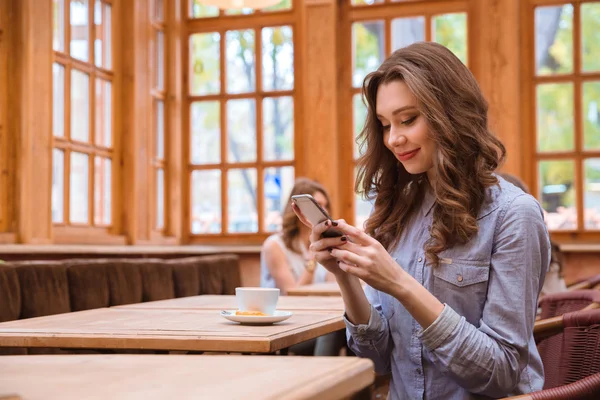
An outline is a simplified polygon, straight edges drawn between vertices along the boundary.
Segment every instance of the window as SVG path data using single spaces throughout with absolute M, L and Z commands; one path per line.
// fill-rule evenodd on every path
M 349 96 L 342 99 L 345 105 L 343 115 L 348 115 L 347 110 L 351 110 L 352 120 L 341 118 L 340 124 L 341 132 L 352 132 L 354 145 L 350 147 L 345 147 L 343 156 L 345 169 L 354 175 L 348 177 L 348 182 L 353 182 L 356 175 L 356 161 L 360 155 L 360 150 L 355 142 L 363 127 L 366 116 L 366 107 L 362 101 L 361 88 L 363 80 L 368 73 L 374 70 L 395 50 L 418 41 L 435 41 L 449 48 L 466 64 L 468 63 L 467 2 L 436 2 L 435 6 L 426 1 L 378 0 L 348 0 L 342 9 L 347 41 L 344 45 L 350 48 L 348 53 L 351 59 L 345 60 L 348 65 L 352 65 L 350 73 L 346 75 L 344 80 L 346 87 L 350 87 Z M 354 211 L 347 213 L 354 216 L 354 224 L 361 228 L 369 215 L 372 205 L 360 196 L 355 194 Z M 348 191 L 346 196 L 350 197 L 352 193 Z
M 255 236 L 278 230 L 281 225 L 281 213 L 293 184 L 295 173 L 295 103 L 294 16 L 291 0 L 285 0 L 272 8 L 259 11 L 245 9 L 238 11 L 223 11 L 202 5 L 200 1 L 191 0 L 189 12 L 191 17 L 199 19 L 189 22 L 187 98 L 188 148 L 190 216 L 189 228 L 192 235 L 235 236 L 249 234 Z
M 580 233 L 600 230 L 600 1 L 573 1 L 562 4 L 553 3 L 549 5 L 541 1 L 530 1 L 529 17 L 534 23 L 530 33 L 530 47 L 536 50 L 528 54 L 527 61 L 528 70 L 526 78 L 530 83 L 523 99 L 528 106 L 530 118 L 526 118 L 525 132 L 532 132 L 530 147 L 533 163 L 529 165 L 534 183 L 532 187 L 546 212 L 546 221 L 550 230 L 557 232 Z
M 168 0 L 152 0 L 151 19 L 152 30 L 151 41 L 152 45 L 151 58 L 152 71 L 151 75 L 152 121 L 152 143 L 150 147 L 152 151 L 152 166 L 151 170 L 153 187 L 152 193 L 153 215 L 153 227 L 155 231 L 164 232 L 166 224 L 166 158 L 166 127 L 167 109 L 166 104 L 167 94 L 166 71 L 166 27 L 165 4 Z
M 53 0 L 53 36 L 54 62 L 52 66 L 53 86 L 53 149 L 52 172 L 52 222 L 57 225 L 109 227 L 112 223 L 114 154 L 113 128 L 114 124 L 113 94 L 112 29 L 112 0 Z

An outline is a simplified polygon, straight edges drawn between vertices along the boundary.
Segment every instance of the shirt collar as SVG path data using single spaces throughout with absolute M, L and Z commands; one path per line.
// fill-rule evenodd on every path
M 425 192 L 421 208 L 421 212 L 424 217 L 428 216 L 432 209 L 435 203 L 435 196 L 431 187 L 428 183 L 425 190 Z

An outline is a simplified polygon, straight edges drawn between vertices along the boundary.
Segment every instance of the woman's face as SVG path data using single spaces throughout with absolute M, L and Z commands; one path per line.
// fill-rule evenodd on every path
M 385 145 L 403 165 L 407 172 L 411 174 L 417 174 L 432 171 L 434 153 L 436 149 L 435 143 L 429 138 L 429 129 L 426 119 L 422 116 L 417 108 L 417 100 L 403 81 L 397 80 L 379 86 L 376 98 L 376 114 L 383 127 L 383 139 Z

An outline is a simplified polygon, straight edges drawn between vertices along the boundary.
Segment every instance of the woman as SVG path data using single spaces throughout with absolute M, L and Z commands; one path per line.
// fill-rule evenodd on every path
M 540 294 L 540 296 L 543 296 L 554 293 L 558 293 L 566 291 L 567 289 L 563 274 L 563 255 L 557 243 L 551 242 L 551 258 L 549 268 L 546 274 Z M 501 173 L 500 176 L 520 189 L 525 193 L 529 193 L 529 190 L 527 186 L 522 180 L 515 176 L 507 173 Z
M 322 266 L 317 264 L 313 256 L 308 249 L 311 229 L 299 222 L 291 207 L 291 196 L 299 194 L 311 194 L 324 209 L 328 210 L 330 202 L 329 197 L 324 187 L 318 183 L 306 178 L 298 178 L 293 187 L 282 217 L 282 229 L 280 233 L 273 234 L 264 241 L 261 253 L 261 287 L 280 288 L 282 296 L 286 294 L 289 289 L 303 285 L 335 280 L 332 274 L 328 273 Z
M 310 248 L 319 262 L 336 276 L 345 304 L 349 348 L 359 355 L 372 359 L 379 373 L 391 372 L 390 399 L 464 399 L 506 396 L 540 390 L 544 381 L 542 364 L 532 334 L 538 296 L 550 258 L 550 245 L 540 206 L 535 199 L 493 174 L 506 155 L 504 147 L 488 128 L 488 107 L 472 74 L 448 49 L 436 43 L 418 43 L 396 51 L 377 70 L 366 77 L 362 89 L 369 111 L 361 138 L 366 151 L 359 161 L 358 190 L 376 200 L 364 233 L 341 220 L 332 223 L 346 234 L 340 238 L 320 238 L 330 221 L 312 228 Z M 363 293 L 359 278 L 368 284 Z
M 291 207 L 291 196 L 298 194 L 311 194 L 324 210 L 329 210 L 330 202 L 329 195 L 323 186 L 316 182 L 307 178 L 297 178 L 293 187 L 282 217 L 282 231 L 272 235 L 265 240 L 261 253 L 261 287 L 278 287 L 284 296 L 289 289 L 303 285 L 328 281 L 335 281 L 335 277 L 322 266 L 316 262 L 314 256 L 308 249 L 311 229 L 299 222 Z M 342 330 L 290 347 L 291 352 L 298 355 L 334 356 L 339 354 L 341 348 L 345 347 L 345 336 Z

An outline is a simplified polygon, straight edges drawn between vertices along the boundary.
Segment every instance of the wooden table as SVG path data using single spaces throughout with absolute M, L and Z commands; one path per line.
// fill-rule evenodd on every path
M 0 397 L 14 393 L 24 399 L 32 400 L 41 399 L 166 399 L 171 398 L 186 399 L 340 399 L 348 396 L 371 384 L 374 380 L 373 365 L 370 360 L 353 357 L 282 357 L 260 356 L 190 356 L 168 355 L 52 355 L 48 356 L 0 356 Z
M 323 283 L 320 283 L 300 286 L 295 288 L 290 289 L 287 291 L 288 295 L 293 296 L 341 296 L 341 292 L 339 286 L 336 282 L 327 282 Z
M 232 295 L 202 295 L 200 296 L 184 297 L 158 301 L 131 304 L 120 306 L 118 308 L 141 309 L 170 309 L 199 310 L 226 310 L 237 309 L 236 297 Z M 304 311 L 336 311 L 341 314 L 344 310 L 344 305 L 341 297 L 280 296 L 277 305 L 277 310 Z
M 122 308 L 112 307 L 0 323 L 0 347 L 36 347 L 110 349 L 137 349 L 271 353 L 319 336 L 346 328 L 340 311 L 294 311 L 292 317 L 280 323 L 264 326 L 247 326 L 228 321 L 219 315 L 218 310 L 140 309 Z

